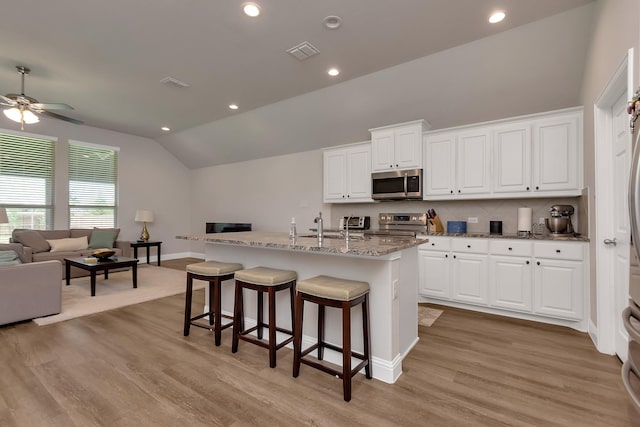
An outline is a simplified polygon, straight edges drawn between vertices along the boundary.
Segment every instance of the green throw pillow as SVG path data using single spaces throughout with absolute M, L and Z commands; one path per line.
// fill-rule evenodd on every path
M 21 260 L 19 259 L 18 255 L 15 251 L 11 250 L 6 250 L 8 251 L 0 251 L 0 266 L 4 266 L 11 265 L 21 264 Z
M 119 229 L 93 229 L 90 239 L 89 246 L 90 249 L 107 248 L 114 248 L 114 243 L 119 233 Z

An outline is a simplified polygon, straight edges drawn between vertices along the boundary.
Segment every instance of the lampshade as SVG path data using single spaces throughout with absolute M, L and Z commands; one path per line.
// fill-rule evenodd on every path
M 153 222 L 154 220 L 154 216 L 152 211 L 148 210 L 137 210 L 135 217 L 135 221 L 138 222 Z
M 6 210 L 5 208 L 0 208 L 0 224 L 4 224 L 9 223 L 9 222 Z
M 21 110 L 17 108 L 11 108 L 3 110 L 4 115 L 8 118 L 18 123 L 22 123 L 23 120 L 27 124 L 31 124 L 38 123 L 40 118 L 32 112 L 28 110 Z

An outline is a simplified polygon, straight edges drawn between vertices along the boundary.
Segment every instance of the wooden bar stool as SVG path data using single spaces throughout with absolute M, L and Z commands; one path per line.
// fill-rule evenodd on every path
M 239 340 L 243 340 L 269 349 L 269 361 L 271 369 L 276 366 L 276 351 L 289 343 L 293 340 L 294 311 L 295 291 L 297 275 L 295 271 L 281 270 L 264 267 L 256 267 L 250 269 L 242 270 L 235 273 L 235 288 L 234 321 L 232 347 L 232 352 L 237 353 Z M 289 288 L 291 305 L 291 330 L 277 327 L 276 322 L 276 292 L 281 291 Z M 243 289 L 257 290 L 257 326 L 244 330 L 244 323 Z M 269 323 L 263 323 L 263 295 L 265 291 L 268 295 Z M 278 344 L 276 338 L 277 331 L 292 335 Z M 268 327 L 268 342 L 262 341 L 263 327 Z M 257 338 L 248 334 L 257 330 Z
M 221 342 L 221 331 L 232 326 L 233 322 L 229 322 L 223 325 L 221 322 L 221 318 L 233 319 L 233 316 L 221 314 L 221 285 L 223 281 L 233 279 L 235 272 L 243 268 L 242 264 L 234 263 L 226 263 L 215 261 L 208 261 L 199 263 L 186 265 L 187 276 L 185 306 L 184 329 L 184 337 L 189 335 L 191 325 L 215 331 L 215 345 L 219 346 Z M 208 312 L 193 317 L 191 316 L 193 283 L 193 279 L 207 281 L 209 286 L 209 299 L 208 304 L 209 308 Z M 209 324 L 207 325 L 196 321 L 209 315 Z
M 351 378 L 364 367 L 367 380 L 371 378 L 371 362 L 369 312 L 369 284 L 365 282 L 349 280 L 326 276 L 318 276 L 297 282 L 296 312 L 294 342 L 294 357 L 293 376 L 298 377 L 302 363 L 343 379 L 343 395 L 345 401 L 351 401 Z M 318 338 L 317 343 L 302 351 L 303 314 L 305 300 L 318 304 Z M 324 341 L 325 306 L 341 308 L 342 312 L 342 348 Z M 353 352 L 351 346 L 351 308 L 362 303 L 364 354 Z M 333 369 L 319 362 L 324 358 L 324 348 L 328 348 L 343 353 L 342 370 Z M 305 359 L 307 355 L 317 349 L 317 360 Z M 358 365 L 352 368 L 352 357 L 362 360 Z

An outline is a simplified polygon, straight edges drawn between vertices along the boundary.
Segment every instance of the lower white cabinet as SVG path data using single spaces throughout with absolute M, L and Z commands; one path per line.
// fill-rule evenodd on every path
M 500 311 L 525 313 L 537 317 L 562 319 L 582 322 L 586 317 L 586 306 L 587 284 L 585 280 L 587 267 L 586 254 L 587 242 L 516 240 L 434 236 L 419 248 L 420 264 L 420 283 L 419 292 L 421 296 L 446 301 L 489 308 Z

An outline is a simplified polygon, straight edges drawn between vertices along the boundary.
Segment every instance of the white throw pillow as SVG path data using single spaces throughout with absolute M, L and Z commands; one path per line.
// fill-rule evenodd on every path
M 47 241 L 51 247 L 50 252 L 73 251 L 84 250 L 88 248 L 88 237 L 86 236 L 75 238 L 67 238 L 52 240 L 47 240 Z

